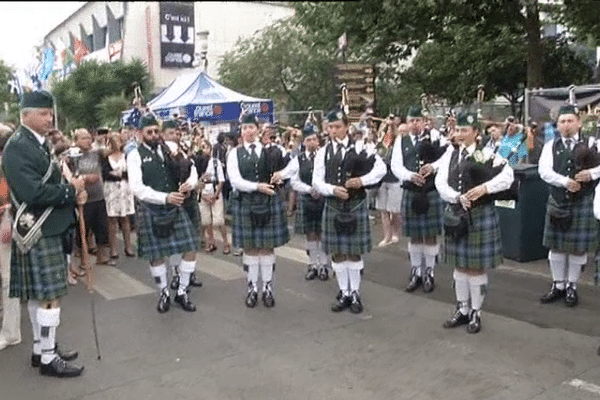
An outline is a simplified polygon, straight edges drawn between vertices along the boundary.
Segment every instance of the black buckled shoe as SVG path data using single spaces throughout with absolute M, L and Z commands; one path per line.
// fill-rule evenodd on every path
M 557 283 L 559 282 L 553 282 L 552 286 L 549 292 L 545 294 L 540 298 L 540 302 L 544 304 L 551 303 L 556 301 L 566 296 L 566 290 L 564 289 L 558 289 L 557 287 Z
M 275 306 L 275 300 L 272 291 L 272 286 L 271 282 L 268 282 L 262 294 L 262 300 L 265 307 L 270 308 Z
M 334 312 L 340 312 L 350 307 L 352 300 L 350 296 L 344 296 L 342 295 L 336 302 L 332 304 L 331 309 Z
M 80 376 L 84 369 L 84 367 L 69 362 L 64 360 L 61 357 L 57 356 L 48 364 L 40 364 L 40 375 L 59 377 L 75 377 Z
M 460 312 L 460 307 L 459 305 L 454 313 L 450 319 L 444 322 L 443 327 L 447 329 L 454 328 L 463 325 L 468 324 L 470 321 L 469 316 Z
M 189 312 L 195 312 L 197 308 L 196 307 L 189 299 L 188 293 L 184 292 L 183 294 L 179 294 L 175 296 L 174 301 L 175 303 L 179 304 L 182 309 Z
M 170 297 L 169 292 L 166 288 L 161 291 L 157 307 L 157 311 L 160 313 L 166 313 L 170 308 Z
M 329 276 L 329 275 L 327 267 L 328 266 L 322 265 L 319 270 L 318 277 L 321 281 L 324 281 L 328 280 Z
M 479 311 L 475 310 L 471 310 L 471 317 L 466 329 L 468 333 L 473 334 L 474 334 L 478 333 L 481 329 L 481 320 Z
M 251 285 L 249 290 L 248 291 L 245 301 L 245 305 L 249 308 L 253 308 L 256 306 L 258 299 L 258 294 L 256 290 Z
M 423 279 L 423 290 L 425 293 L 429 293 L 433 291 L 435 287 L 435 281 L 432 268 L 427 268 L 426 272 Z
M 313 265 L 309 265 L 308 270 L 305 276 L 305 280 L 314 280 L 318 275 L 318 270 Z
M 190 276 L 189 285 L 189 286 L 198 287 L 202 287 L 203 285 L 203 283 L 196 277 L 196 273 L 194 272 L 192 272 Z
M 72 361 L 78 357 L 78 352 L 74 350 L 66 349 L 60 347 L 57 342 L 55 346 L 55 351 L 57 355 L 61 358 L 66 361 Z M 35 368 L 39 367 L 41 364 L 41 354 L 31 354 L 31 366 Z
M 359 314 L 363 311 L 363 307 L 362 302 L 360 296 L 357 291 L 353 291 L 350 297 L 351 298 L 350 311 L 355 314 Z
M 578 303 L 578 295 L 576 289 L 571 285 L 567 285 L 565 297 L 565 305 L 569 307 L 573 307 L 577 305 Z
M 417 288 L 421 286 L 422 282 L 422 278 L 416 274 L 416 268 L 412 268 L 411 272 L 411 276 L 408 284 L 405 289 L 406 292 L 412 292 L 416 290 Z
M 180 278 L 178 274 L 174 274 L 171 281 L 170 286 L 171 290 L 175 290 L 174 291 L 178 289 L 180 281 Z

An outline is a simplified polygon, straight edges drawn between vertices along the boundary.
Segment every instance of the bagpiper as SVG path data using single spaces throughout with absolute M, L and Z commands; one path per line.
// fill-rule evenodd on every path
M 581 123 L 577 108 L 573 104 L 560 107 L 557 125 L 561 136 L 545 144 L 540 157 L 538 169 L 540 176 L 549 186 L 549 192 L 542 245 L 550 249 L 548 257 L 553 281 L 550 291 L 541 297 L 541 303 L 548 303 L 563 299 L 567 306 L 572 307 L 578 305 L 577 283 L 583 268 L 587 261 L 587 253 L 596 253 L 599 243 L 599 228 L 593 214 L 594 185 L 600 176 L 600 168 L 597 157 L 598 153 L 594 138 L 585 139 L 580 132 Z
M 167 269 L 165 263 L 167 257 L 182 253 L 182 260 L 179 266 L 179 281 L 174 301 L 186 311 L 196 311 L 196 306 L 190 301 L 187 291 L 191 274 L 195 271 L 196 261 L 196 253 L 199 248 L 199 232 L 183 205 L 197 183 L 197 172 L 192 167 L 189 176 L 183 184 L 175 177 L 168 163 L 169 157 L 166 147 L 160 145 L 160 130 L 158 121 L 151 115 L 144 115 L 140 122 L 142 142 L 136 149 L 131 150 L 127 158 L 128 173 L 131 189 L 138 201 L 136 205 L 136 218 L 138 226 L 138 256 L 150 261 L 150 270 L 159 291 L 158 312 L 163 313 L 170 309 L 170 294 L 167 284 Z
M 327 114 L 328 128 L 332 140 L 316 153 L 312 181 L 313 187 L 325 197 L 325 203 L 322 220 L 322 245 L 324 252 L 332 257 L 332 268 L 335 272 L 340 292 L 330 310 L 337 312 L 350 308 L 350 312 L 357 313 L 364 311 L 360 293 L 361 273 L 364 267 L 362 255 L 372 250 L 369 215 L 366 197 L 365 187 L 377 184 L 383 177 L 387 170 L 385 164 L 373 149 L 370 153 L 361 145 L 365 142 L 354 143 L 348 134 L 348 120 L 343 110 L 334 110 Z
M 245 302 L 247 307 L 252 308 L 256 306 L 258 299 L 258 290 L 259 270 L 262 280 L 262 301 L 266 308 L 275 306 L 273 278 L 275 266 L 274 248 L 281 246 L 289 241 L 289 233 L 281 194 L 277 189 L 276 185 L 270 184 L 274 172 L 283 169 L 283 155 L 277 146 L 264 147 L 257 138 L 260 123 L 254 114 L 245 114 L 241 122 L 241 144 L 230 152 L 227 159 L 227 171 L 232 187 L 237 190 L 232 193 L 232 215 L 233 219 L 232 238 L 234 247 L 243 249 L 243 267 L 247 275 L 247 292 Z
M 479 145 L 476 140 L 479 133 L 479 127 L 476 114 L 464 113 L 457 116 L 457 124 L 453 136 L 459 147 L 453 147 L 442 157 L 435 181 L 436 187 L 442 199 L 448 203 L 444 214 L 445 242 L 445 259 L 446 265 L 454 268 L 453 276 L 457 305 L 456 311 L 451 318 L 444 323 L 444 328 L 452 328 L 466 324 L 468 333 L 478 333 L 481 328 L 481 311 L 488 285 L 487 269 L 498 266 L 502 259 L 499 222 L 492 195 L 509 189 L 513 180 L 513 171 L 504 158 Z

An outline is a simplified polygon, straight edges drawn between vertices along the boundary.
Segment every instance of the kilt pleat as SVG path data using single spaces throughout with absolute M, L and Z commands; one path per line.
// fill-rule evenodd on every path
M 428 192 L 427 195 L 429 202 L 429 208 L 426 214 L 418 215 L 415 214 L 411 207 L 412 201 L 415 196 L 415 192 L 406 189 L 402 191 L 402 207 L 403 229 L 404 236 L 411 237 L 415 236 L 420 237 L 432 237 L 442 234 L 443 203 L 437 191 L 433 190 Z
M 9 296 L 28 300 L 47 301 L 58 299 L 67 294 L 67 263 L 64 251 L 62 234 L 48 237 L 42 237 L 31 249 L 27 254 L 21 253 L 13 240 L 11 251 L 11 274 Z
M 295 234 L 306 234 L 311 232 L 320 233 L 322 232 L 322 215 L 318 218 L 310 218 L 307 214 L 305 209 L 306 205 L 312 197 L 310 194 L 304 194 L 300 196 L 300 200 L 296 211 L 295 224 Z
M 595 218 L 593 212 L 593 200 L 594 194 L 593 192 L 576 201 L 571 208 L 573 218 L 571 226 L 569 230 L 565 232 L 561 232 L 555 229 L 550 222 L 550 218 L 548 212 L 546 212 L 543 239 L 543 245 L 548 248 L 567 253 L 594 252 L 599 248 L 599 229 L 598 222 Z
M 342 254 L 347 255 L 364 254 L 370 252 L 372 247 L 369 216 L 366 199 L 354 199 L 349 201 L 349 209 L 357 218 L 357 227 L 355 232 L 351 235 L 343 234 L 338 234 L 335 228 L 335 217 L 337 213 L 344 210 L 343 206 L 344 202 L 332 197 L 326 198 L 322 221 L 323 234 L 322 241 L 323 251 L 327 254 Z
M 152 212 L 164 212 L 168 210 L 170 206 L 149 204 L 136 201 L 136 214 L 138 242 L 138 256 L 151 261 L 176 254 L 196 251 L 200 248 L 198 227 L 193 224 L 187 211 L 182 207 L 177 207 L 177 213 L 174 224 L 174 232 L 171 236 L 164 238 L 156 237 L 153 231 L 152 224 Z
M 231 201 L 232 223 L 233 221 L 232 234 L 232 238 L 233 246 L 239 248 L 270 249 L 284 245 L 289 241 L 290 237 L 288 228 L 287 217 L 284 208 L 281 196 L 281 192 L 277 191 L 272 197 L 258 192 L 246 193 L 240 193 Z M 268 223 L 264 227 L 256 228 L 252 226 L 250 214 L 251 205 L 255 204 L 256 198 L 264 202 L 268 201 L 270 209 L 270 218 Z
M 469 226 L 469 234 L 457 240 L 455 240 L 445 235 L 445 264 L 450 267 L 474 270 L 480 270 L 488 268 L 494 268 L 502 263 L 502 252 L 500 231 L 498 217 L 493 204 L 484 204 L 471 210 L 471 215 L 472 225 Z

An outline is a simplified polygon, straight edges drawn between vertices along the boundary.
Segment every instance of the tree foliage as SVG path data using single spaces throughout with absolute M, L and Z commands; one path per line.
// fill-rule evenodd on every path
M 84 62 L 64 80 L 56 83 L 52 87 L 52 91 L 56 98 L 59 118 L 59 124 L 65 131 L 78 127 L 93 129 L 111 121 L 104 120 L 107 116 L 108 105 L 100 106 L 106 98 L 113 96 L 119 96 L 126 99 L 132 99 L 135 81 L 140 84 L 143 93 L 147 95 L 150 91 L 152 85 L 149 73 L 144 63 L 138 60 L 126 63 L 120 61 L 112 63 L 99 63 L 94 60 Z
M 234 49 L 226 53 L 222 58 L 219 70 L 220 82 L 229 88 L 251 96 L 273 99 L 278 109 L 291 110 L 301 110 L 311 106 L 315 108 L 326 108 L 332 105 L 332 74 L 335 61 L 335 44 L 325 46 L 319 43 L 315 36 L 296 24 L 293 19 L 287 19 L 276 23 L 260 31 L 250 38 L 238 41 Z

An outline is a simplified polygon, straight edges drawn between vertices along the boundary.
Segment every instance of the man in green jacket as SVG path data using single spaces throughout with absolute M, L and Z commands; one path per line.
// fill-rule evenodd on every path
M 21 204 L 26 203 L 25 211 L 15 216 L 17 222 L 13 234 L 11 267 L 10 296 L 28 300 L 28 309 L 33 332 L 33 353 L 31 359 L 32 367 L 39 367 L 42 375 L 65 377 L 79 376 L 84 368 L 68 361 L 78 357 L 76 352 L 63 352 L 56 346 L 56 330 L 60 322 L 60 298 L 66 294 L 66 276 L 67 272 L 66 249 L 71 245 L 73 228 L 76 222 L 74 209 L 76 202 L 85 202 L 84 180 L 76 178 L 67 183 L 63 177 L 59 166 L 52 154 L 46 136 L 54 127 L 53 99 L 50 93 L 42 91 L 23 94 L 21 101 L 21 125 L 9 140 L 4 150 L 2 167 L 12 194 L 12 208 L 18 211 Z M 27 233 L 38 230 L 39 240 L 27 240 Z M 35 225 L 47 215 L 40 229 Z

